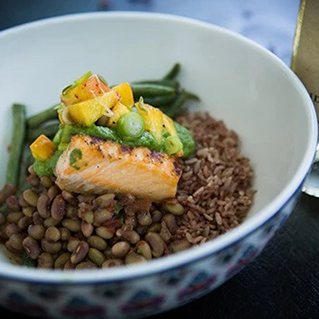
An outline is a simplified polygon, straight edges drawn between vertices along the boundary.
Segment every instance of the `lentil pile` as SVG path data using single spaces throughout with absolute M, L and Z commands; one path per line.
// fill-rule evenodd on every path
M 0 238 L 9 252 L 20 258 L 20 264 L 27 258 L 35 267 L 51 269 L 84 269 L 101 267 L 105 268 L 142 262 L 181 251 L 195 245 L 201 244 L 235 227 L 243 221 L 252 203 L 254 192 L 252 188 L 253 172 L 248 159 L 240 154 L 238 137 L 235 132 L 228 130 L 222 121 L 218 121 L 203 113 L 183 115 L 176 120 L 193 132 L 197 147 L 196 154 L 184 162 L 184 170 L 179 184 L 176 198 L 166 200 L 158 205 L 146 199 L 138 199 L 131 195 L 118 195 L 110 193 L 98 196 L 89 194 L 76 194 L 67 192 L 58 188 L 53 177 L 38 177 L 30 165 L 28 181 L 31 186 L 19 195 L 14 187 L 8 184 L 0 191 L 0 206 L 6 207 L 7 215 L 0 214 Z

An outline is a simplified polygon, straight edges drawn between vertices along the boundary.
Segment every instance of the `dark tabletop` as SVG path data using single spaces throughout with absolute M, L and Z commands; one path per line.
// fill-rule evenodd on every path
M 260 255 L 242 271 L 230 280 L 214 291 L 198 300 L 177 309 L 152 317 L 156 319 L 167 318 L 281 318 L 319 318 L 319 200 L 303 194 L 289 219 Z M 70 0 L 57 1 L 51 0 L 12 0 L 7 2 L 0 0 L 0 30 L 24 23 L 42 18 L 70 13 L 109 10 L 125 10 L 167 12 L 191 17 L 217 24 L 248 36 L 271 50 L 281 58 L 285 63 L 289 64 L 295 25 L 297 17 L 299 1 L 295 0 L 227 0 L 223 1 L 205 0 L 111 0 L 106 1 Z M 1 318 L 12 318 L 17 315 L 0 308 Z M 19 318 L 32 318 L 19 315 Z

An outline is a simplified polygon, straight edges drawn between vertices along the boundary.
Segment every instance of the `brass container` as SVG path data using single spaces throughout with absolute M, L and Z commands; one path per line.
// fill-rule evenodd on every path
M 314 103 L 316 109 L 317 117 L 319 117 L 319 0 L 301 0 L 300 5 L 294 42 L 291 64 L 291 68 L 301 80 L 307 89 Z
M 300 4 L 292 56 L 291 68 L 303 83 L 308 91 L 316 109 L 317 118 L 319 119 L 319 0 L 301 0 Z M 319 145 L 318 143 L 314 162 L 310 173 L 303 186 L 303 191 L 309 195 L 314 196 L 319 198 Z

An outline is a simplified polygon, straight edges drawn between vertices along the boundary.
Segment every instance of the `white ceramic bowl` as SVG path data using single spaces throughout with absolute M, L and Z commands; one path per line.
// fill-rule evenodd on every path
M 311 165 L 317 141 L 317 123 L 312 103 L 304 87 L 295 75 L 274 55 L 246 38 L 210 24 L 170 15 L 136 13 L 98 13 L 60 17 L 23 25 L 0 33 L 0 79 L 1 101 L 0 115 L 1 123 L 0 145 L 2 150 L 0 160 L 3 164 L 0 173 L 0 180 L 4 181 L 5 165 L 8 156 L 5 149 L 10 140 L 11 128 L 11 104 L 15 102 L 24 103 L 32 114 L 57 102 L 61 88 L 88 70 L 103 74 L 110 83 L 160 77 L 176 60 L 182 63 L 181 81 L 184 87 L 197 93 L 203 99 L 199 109 L 209 111 L 214 117 L 224 120 L 229 127 L 237 131 L 242 141 L 242 151 L 249 157 L 256 174 L 255 187 L 258 191 L 254 204 L 246 221 L 235 229 L 199 247 L 142 265 L 106 270 L 67 272 L 26 269 L 11 265 L 3 256 L 0 261 L 0 303 L 14 310 L 36 314 L 68 318 L 80 314 L 90 314 L 94 317 L 130 317 L 147 315 L 172 308 L 205 294 L 215 288 L 241 269 L 259 253 L 292 210 L 304 179 Z

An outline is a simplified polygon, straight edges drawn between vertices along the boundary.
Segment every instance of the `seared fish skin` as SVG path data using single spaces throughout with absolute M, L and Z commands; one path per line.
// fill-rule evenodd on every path
M 71 192 L 101 194 L 108 192 L 123 193 L 128 193 L 140 198 L 147 198 L 157 202 L 176 195 L 177 185 L 183 170 L 176 158 L 165 153 L 153 151 L 145 147 L 140 147 L 132 148 L 115 142 L 103 140 L 89 136 L 79 135 L 73 135 L 71 141 L 67 148 L 60 157 L 55 168 L 56 183 L 60 188 Z

